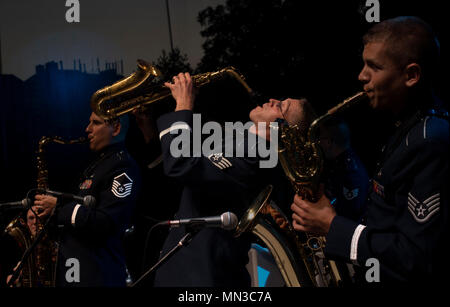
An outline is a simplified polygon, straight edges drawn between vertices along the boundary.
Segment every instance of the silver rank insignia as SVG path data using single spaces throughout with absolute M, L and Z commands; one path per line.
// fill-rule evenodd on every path
M 208 158 L 214 165 L 223 170 L 232 166 L 231 162 L 227 159 L 223 157 L 223 153 L 214 153 L 216 154 L 211 154 Z
M 348 200 L 351 200 L 357 197 L 359 192 L 359 190 L 358 188 L 352 189 L 353 190 L 347 189 L 344 185 L 343 189 L 343 193 L 344 197 Z
M 131 179 L 126 173 L 122 173 L 114 178 L 111 191 L 115 196 L 119 198 L 123 198 L 131 194 L 132 186 L 133 181 Z
M 410 193 L 408 193 L 408 209 L 416 221 L 420 223 L 423 223 L 427 221 L 440 210 L 440 193 L 436 193 L 422 202 L 418 200 Z

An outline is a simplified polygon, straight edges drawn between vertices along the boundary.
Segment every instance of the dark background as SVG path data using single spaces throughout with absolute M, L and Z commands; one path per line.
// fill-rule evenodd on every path
M 357 76 L 362 66 L 361 55 L 362 50 L 361 37 L 371 24 L 365 20 L 365 1 L 329 1 L 231 0 L 222 5 L 209 7 L 198 14 L 198 21 L 201 26 L 203 56 L 197 67 L 191 67 L 183 50 L 168 51 L 157 59 L 148 59 L 162 64 L 168 79 L 179 69 L 196 73 L 216 70 L 231 65 L 239 69 L 253 89 L 267 97 L 279 98 L 294 97 L 307 97 L 319 114 L 361 89 Z M 1 201 L 17 200 L 23 198 L 28 190 L 35 186 L 35 159 L 38 139 L 43 135 L 73 138 L 83 135 L 90 111 L 88 101 L 94 91 L 122 77 L 117 66 L 101 67 L 101 73 L 89 73 L 75 62 L 75 69 L 62 68 L 62 63 L 55 62 L 36 67 L 36 74 L 24 81 L 12 75 L 0 75 L 1 122 L 0 129 Z M 440 1 L 381 1 L 380 6 L 381 20 L 400 15 L 413 15 L 421 17 L 432 25 L 441 43 L 442 55 L 441 77 L 437 89 L 443 101 L 448 101 L 448 92 L 444 90 L 449 78 L 444 72 L 448 71 L 449 63 L 447 56 L 448 43 L 446 11 Z M 359 108 L 354 112 L 349 112 L 348 120 L 353 132 L 354 144 L 370 171 L 381 138 L 383 124 L 369 109 Z M 69 190 L 79 177 L 73 176 L 83 163 L 87 150 L 73 145 L 70 150 L 57 146 L 48 149 L 50 184 L 53 189 Z M 220 94 L 216 102 L 204 103 L 211 112 L 221 113 L 224 119 L 234 121 L 240 120 L 247 121 L 247 113 L 253 106 Z
M 371 25 L 365 20 L 366 0 L 327 1 L 271 0 L 229 0 L 220 5 L 206 8 L 198 14 L 197 21 L 201 27 L 203 57 L 196 67 L 192 67 L 183 49 L 176 45 L 174 50 L 165 50 L 158 58 L 148 59 L 159 66 L 168 80 L 173 74 L 183 71 L 198 73 L 217 70 L 227 66 L 234 66 L 242 73 L 250 87 L 263 96 L 277 99 L 307 97 L 319 115 L 361 89 L 357 77 L 362 67 L 362 36 Z M 28 191 L 36 186 L 36 159 L 37 143 L 40 137 L 55 135 L 70 139 L 85 135 L 84 131 L 90 114 L 89 99 L 96 90 L 123 77 L 122 72 L 117 63 L 103 66 L 95 72 L 88 72 L 77 62 L 69 69 L 58 61 L 62 54 L 46 65 L 36 64 L 36 74 L 24 81 L 13 75 L 0 75 L 0 202 L 24 199 Z M 380 0 L 381 20 L 401 15 L 412 15 L 421 17 L 433 27 L 441 43 L 442 63 L 437 93 L 445 101 L 449 101 L 449 93 L 445 90 L 449 80 L 447 72 L 449 68 L 448 52 L 449 44 L 447 13 L 442 1 L 394 1 Z M 381 145 L 386 136 L 385 122 L 367 107 L 361 106 L 348 112 L 345 117 L 351 128 L 354 147 L 371 174 Z M 54 190 L 69 192 L 76 188 L 80 173 L 90 156 L 85 145 L 52 145 L 47 146 L 47 159 L 49 171 L 49 187 Z M 248 113 L 254 105 L 242 97 L 235 85 L 205 87 L 198 103 L 206 115 L 203 119 L 214 119 L 220 121 L 248 121 Z M 117 20 L 124 28 L 127 24 L 127 20 Z M 170 193 L 170 187 L 158 193 Z M 127 10 L 127 4 L 123 1 L 123 10 Z M 120 34 L 117 38 L 118 44 L 123 38 Z

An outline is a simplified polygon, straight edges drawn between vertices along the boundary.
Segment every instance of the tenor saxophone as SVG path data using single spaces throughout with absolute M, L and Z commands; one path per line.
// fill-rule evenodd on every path
M 171 95 L 170 89 L 164 86 L 161 72 L 154 66 L 143 60 L 137 60 L 138 63 L 136 72 L 127 77 L 101 89 L 98 90 L 92 95 L 90 103 L 91 109 L 99 116 L 105 120 L 109 120 L 120 116 L 135 110 L 163 100 Z M 191 76 L 195 87 L 199 88 L 207 84 L 221 80 L 227 77 L 234 79 L 241 85 L 250 96 L 254 95 L 252 90 L 246 82 L 244 76 L 239 73 L 236 68 L 230 66 L 214 72 L 208 72 Z
M 296 125 L 292 126 L 284 125 L 280 127 L 281 133 L 281 141 L 279 145 L 279 158 L 283 169 L 292 184 L 294 189 L 297 194 L 312 202 L 317 202 L 320 196 L 320 181 L 323 169 L 323 162 L 324 160 L 322 150 L 319 144 L 319 137 L 318 133 L 320 125 L 331 117 L 361 102 L 366 100 L 367 96 L 365 92 L 359 92 L 329 110 L 323 115 L 313 121 L 309 128 L 305 137 Z M 302 246 L 302 253 L 307 255 L 305 261 L 309 262 L 312 274 L 311 278 L 315 281 L 315 286 L 342 286 L 345 273 L 340 271 L 335 261 L 327 259 L 324 252 L 325 243 L 325 237 L 300 232 L 296 234 L 300 245 Z
M 58 250 L 58 246 L 57 242 L 53 240 L 46 233 L 40 242 L 36 247 L 35 259 L 37 283 L 42 286 L 47 287 L 55 287 L 56 267 Z M 54 143 L 66 145 L 87 143 L 87 139 L 84 137 L 72 140 L 66 140 L 57 136 L 49 137 L 44 135 L 40 140 L 38 145 L 37 164 L 37 186 L 38 190 L 44 191 L 48 189 L 48 169 L 45 157 L 45 147 L 50 143 Z M 37 228 L 36 232 L 38 233 L 43 230 L 44 220 L 37 219 L 36 228 Z
M 57 242 L 52 239 L 45 233 L 40 242 L 37 244 L 35 249 L 24 264 L 17 285 L 20 287 L 55 287 L 56 262 L 58 250 Z M 38 190 L 44 191 L 48 189 L 48 170 L 45 155 L 45 148 L 50 142 L 61 144 L 78 144 L 87 142 L 85 137 L 73 140 L 65 140 L 60 137 L 51 137 L 43 136 L 39 141 L 37 155 L 37 186 Z M 6 233 L 13 237 L 23 253 L 29 248 L 35 239 L 32 235 L 26 224 L 23 220 L 22 216 L 18 216 L 9 223 L 5 230 Z M 43 229 L 44 221 L 36 218 L 36 235 Z

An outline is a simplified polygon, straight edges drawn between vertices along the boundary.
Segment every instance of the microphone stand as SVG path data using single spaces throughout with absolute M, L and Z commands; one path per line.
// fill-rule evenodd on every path
M 14 271 L 11 278 L 7 284 L 8 287 L 12 286 L 19 276 L 22 270 L 22 269 L 28 258 L 47 232 L 51 221 L 53 217 L 57 207 L 61 204 L 63 198 L 58 196 L 57 198 L 57 202 L 55 207 L 52 211 L 50 215 L 47 219 L 41 230 L 37 235 L 33 242 L 27 249 L 22 256 L 21 261 L 20 259 L 19 264 L 17 267 Z
M 193 228 L 188 229 L 188 231 L 172 249 L 168 252 L 154 265 L 139 278 L 136 282 L 132 283 L 129 287 L 134 287 L 146 277 L 153 272 L 163 264 L 168 261 L 169 258 L 173 256 L 174 253 L 183 247 L 188 245 L 191 241 L 194 236 L 198 233 L 200 229 L 195 227 Z

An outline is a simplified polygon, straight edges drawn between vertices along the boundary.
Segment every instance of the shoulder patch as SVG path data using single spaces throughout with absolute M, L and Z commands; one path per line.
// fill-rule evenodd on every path
M 440 210 L 440 193 L 435 194 L 423 201 L 418 200 L 410 193 L 408 193 L 408 209 L 416 221 L 420 223 L 423 223 L 427 221 Z
M 214 165 L 223 170 L 224 169 L 231 167 L 232 165 L 230 161 L 224 157 L 223 158 L 223 153 L 214 153 L 216 154 L 211 154 L 208 158 Z
M 359 189 L 358 188 L 352 189 L 347 189 L 344 185 L 343 189 L 343 193 L 344 197 L 348 200 L 351 200 L 357 197 L 359 193 Z
M 114 178 L 112 185 L 111 191 L 115 196 L 119 198 L 123 198 L 130 195 L 131 194 L 132 186 L 133 181 L 132 180 L 125 172 L 115 177 Z

